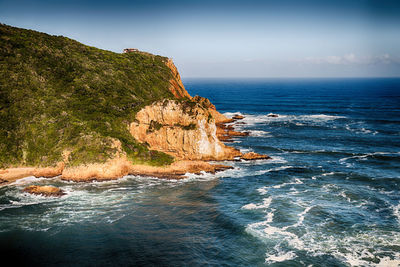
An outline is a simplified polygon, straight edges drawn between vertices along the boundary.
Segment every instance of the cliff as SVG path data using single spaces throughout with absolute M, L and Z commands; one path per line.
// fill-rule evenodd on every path
M 172 94 L 177 98 L 179 99 L 183 98 L 187 98 L 190 99 L 191 97 L 184 87 L 183 83 L 182 83 L 180 75 L 177 69 L 172 60 L 173 59 L 168 59 L 166 62 L 167 67 L 171 70 L 172 76 L 172 77 L 169 81 L 170 84 L 169 89 Z
M 232 160 L 237 157 L 252 159 L 266 157 L 261 155 L 243 155 L 237 150 L 224 144 L 219 140 L 226 137 L 243 135 L 234 131 L 223 123 L 234 121 L 220 114 L 209 100 L 199 96 L 191 97 L 183 85 L 179 73 L 171 59 L 146 53 L 115 53 L 87 46 L 62 36 L 54 36 L 0 24 L 0 58 L 4 59 L 0 65 L 0 166 L 0 182 L 4 184 L 13 180 L 31 175 L 49 177 L 61 175 L 63 179 L 78 181 L 113 179 L 129 174 L 140 174 L 174 178 L 181 177 L 187 172 L 216 171 L 230 167 L 210 164 L 205 160 Z
M 137 113 L 135 119 L 130 126 L 130 131 L 136 140 L 149 144 L 150 148 L 156 150 L 169 154 L 178 159 L 201 160 L 231 160 L 241 155 L 240 151 L 225 145 L 217 138 L 216 132 L 217 130 L 214 117 L 208 108 L 201 105 L 201 102 L 193 102 L 189 101 L 181 102 L 177 100 L 165 100 L 156 102 L 151 105 L 145 107 Z

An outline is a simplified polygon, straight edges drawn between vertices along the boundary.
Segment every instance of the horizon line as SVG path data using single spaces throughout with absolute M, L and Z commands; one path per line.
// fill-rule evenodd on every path
M 303 77 L 305 76 L 299 76 L 277 77 L 268 76 L 260 77 L 212 77 L 202 76 L 204 77 L 196 76 L 181 76 L 181 79 L 400 79 L 400 76 L 351 76 L 353 77 L 347 76 L 336 76 L 332 77 L 326 76 L 322 77 L 310 76 Z

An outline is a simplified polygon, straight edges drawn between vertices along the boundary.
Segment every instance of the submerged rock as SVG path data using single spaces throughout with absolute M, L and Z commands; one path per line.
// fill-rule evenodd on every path
M 238 120 L 246 118 L 245 117 L 241 115 L 235 115 L 231 118 L 234 120 Z
M 280 117 L 278 116 L 280 115 L 271 113 L 266 116 L 268 117 Z
M 23 191 L 28 193 L 38 195 L 42 195 L 48 197 L 52 196 L 59 197 L 65 195 L 65 193 L 59 188 L 51 186 L 42 186 L 33 185 L 26 187 Z

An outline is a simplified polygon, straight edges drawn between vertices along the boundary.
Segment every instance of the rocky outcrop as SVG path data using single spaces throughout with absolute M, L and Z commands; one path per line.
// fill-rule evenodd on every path
M 280 116 L 277 114 L 270 113 L 266 116 L 268 117 L 272 117 L 275 118 Z
M 38 195 L 42 195 L 48 197 L 52 196 L 53 197 L 59 197 L 65 195 L 65 193 L 60 189 L 56 187 L 50 186 L 41 186 L 33 185 L 25 188 L 23 191 L 28 193 Z
M 241 156 L 241 159 L 246 160 L 253 160 L 266 159 L 270 159 L 272 158 L 267 155 L 264 155 L 253 152 L 249 152 L 244 154 Z
M 238 115 L 234 115 L 232 118 L 232 120 L 235 120 L 233 121 L 244 119 L 244 116 L 240 115 L 236 114 Z
M 0 179 L 7 182 L 12 182 L 18 179 L 30 176 L 41 177 L 53 177 L 61 175 L 63 171 L 65 166 L 63 162 L 59 162 L 56 167 L 24 167 L 10 168 L 2 170 L 0 170 Z
M 196 95 L 196 96 L 192 98 L 192 100 L 208 110 L 208 111 L 212 116 L 213 117 L 215 122 L 218 126 L 219 123 L 227 123 L 233 121 L 224 115 L 220 113 L 217 111 L 215 106 L 211 103 L 209 99 L 199 96 Z
M 172 60 L 173 59 L 168 59 L 166 62 L 167 67 L 171 70 L 173 77 L 173 78 L 169 80 L 170 85 L 169 89 L 174 96 L 179 99 L 185 98 L 189 98 L 190 99 L 191 97 L 184 87 L 183 83 L 182 83 L 180 75 L 177 69 Z
M 168 166 L 153 166 L 137 164 L 133 165 L 126 158 L 122 157 L 102 164 L 97 163 L 95 164 L 90 164 L 73 168 L 68 168 L 63 171 L 62 179 L 65 180 L 79 182 L 84 182 L 96 180 L 98 181 L 111 180 L 119 178 L 129 174 L 134 175 L 148 176 L 161 178 L 174 179 L 181 179 L 186 178 L 185 173 L 192 173 L 199 174 L 202 172 L 214 173 L 220 171 L 232 168 L 231 166 L 213 164 L 203 161 L 177 161 Z
M 104 163 L 95 163 L 66 168 L 62 173 L 61 179 L 66 180 L 79 182 L 83 181 L 106 180 L 112 180 L 129 174 L 132 167 L 132 163 L 125 158 L 127 157 L 120 157 L 109 160 Z
M 228 142 L 232 142 L 232 137 L 239 137 L 248 136 L 250 132 L 243 132 L 235 131 L 235 130 L 232 124 L 227 125 L 227 123 L 231 123 L 235 122 L 244 118 L 244 116 L 239 115 L 235 115 L 230 119 L 229 119 L 216 123 L 217 129 L 217 136 L 221 141 Z M 237 124 L 241 123 L 239 122 L 240 123 L 235 123 Z
M 225 145 L 217 138 L 215 120 L 209 110 L 198 103 L 189 101 L 183 102 L 175 100 L 164 100 L 145 107 L 137 113 L 135 120 L 130 126 L 130 131 L 134 138 L 139 141 L 148 144 L 150 149 L 164 152 L 182 160 L 228 160 L 241 155 L 240 151 Z

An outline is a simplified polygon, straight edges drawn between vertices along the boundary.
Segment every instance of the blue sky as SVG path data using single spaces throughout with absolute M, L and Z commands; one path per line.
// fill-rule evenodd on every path
M 131 47 L 172 58 L 183 77 L 387 77 L 400 76 L 400 1 L 372 0 L 342 0 L 328 1 L 318 0 L 243 1 L 227 0 L 179 1 L 175 0 L 161 1 L 132 1 L 38 0 L 0 0 L 0 22 L 19 27 L 33 29 L 51 34 L 67 36 L 86 44 L 121 53 L 123 48 Z

